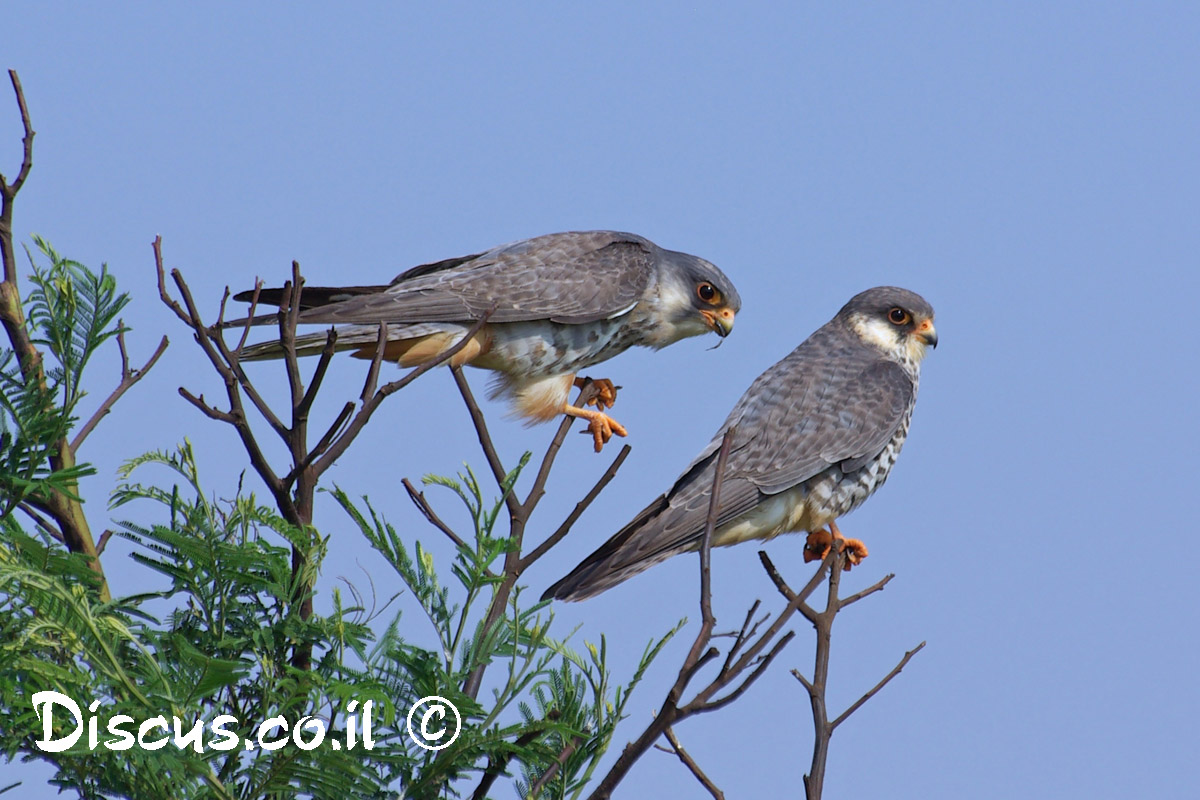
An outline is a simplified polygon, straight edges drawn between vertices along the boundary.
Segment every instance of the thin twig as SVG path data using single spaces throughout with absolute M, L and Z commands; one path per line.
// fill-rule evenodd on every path
M 803 589 L 795 592 L 784 584 L 779 591 L 790 600 L 768 628 L 751 643 L 727 668 L 723 668 L 709 684 L 697 692 L 691 701 L 680 706 L 681 695 L 699 669 L 720 654 L 711 647 L 693 662 L 686 660 L 658 713 L 638 738 L 629 743 L 590 796 L 588 800 L 603 800 L 610 797 L 615 788 L 638 758 L 657 741 L 667 726 L 676 724 L 689 716 L 716 710 L 739 698 L 759 677 L 793 637 L 793 631 L 780 636 L 782 629 L 829 573 L 833 562 L 835 552 L 833 548 Z M 748 671 L 749 675 L 726 695 L 713 699 L 716 694 L 726 689 Z M 765 554 L 760 554 L 769 575 L 774 568 Z M 720 481 L 720 473 L 713 477 L 715 483 Z
M 714 480 L 711 491 L 710 501 L 705 523 L 700 553 L 701 573 L 701 602 L 703 619 L 709 624 L 709 630 L 716 621 L 711 609 L 711 555 L 712 539 L 717 523 L 720 508 L 721 480 Z M 732 425 L 726 432 L 722 440 L 715 468 L 715 475 L 724 476 L 728 455 L 737 427 Z
M 63 534 L 48 520 L 43 516 L 27 501 L 21 501 L 16 505 L 20 510 L 26 514 L 45 532 L 60 543 L 66 543 Z
M 374 397 L 378 384 L 378 379 L 381 368 L 383 356 L 388 342 L 388 326 L 386 322 L 380 321 L 378 330 L 375 349 L 372 358 L 360 395 L 360 402 L 365 405 Z
M 315 446 L 297 463 L 284 479 L 285 483 L 289 485 L 302 471 L 307 469 L 328 449 L 338 436 L 342 434 L 355 409 L 355 403 L 347 402 Z
M 795 599 L 796 594 L 786 583 L 765 551 L 760 550 L 758 554 L 762 566 L 778 590 L 789 602 Z M 806 603 L 802 602 L 797 609 L 811 622 L 816 623 L 816 612 Z M 823 570 L 819 570 L 814 579 L 824 574 Z
M 418 491 L 406 477 L 401 480 L 402 484 L 406 490 L 410 499 L 427 520 L 446 535 L 456 546 L 464 548 L 468 547 L 465 541 L 439 517 L 427 501 L 423 492 Z
M 503 485 L 507 477 L 507 473 L 499 457 L 487 427 L 486 421 L 460 366 L 451 365 L 451 372 L 473 422 L 480 444 L 497 485 Z M 504 496 L 510 517 L 523 519 L 527 518 L 515 493 L 511 491 Z
M 453 357 L 469 344 L 472 339 L 487 323 L 495 308 L 494 304 L 472 326 L 456 344 L 441 353 L 435 358 L 425 362 L 411 370 L 402 377 L 374 390 L 374 385 L 382 361 L 383 345 L 378 345 L 362 396 L 366 397 L 358 412 L 338 437 L 330 444 L 327 452 L 314 462 L 313 467 L 317 475 L 321 474 L 345 451 L 358 435 L 381 403 L 389 396 L 402 389 L 433 368 L 450 362 Z M 382 322 L 380 338 L 386 345 L 386 324 Z M 373 389 L 368 395 L 367 389 Z
M 122 362 L 121 379 L 117 387 L 101 404 L 79 431 L 70 444 L 71 452 L 76 452 L 101 419 L 108 414 L 115 403 L 125 392 L 143 378 L 165 351 L 169 344 L 168 338 L 163 336 L 159 344 L 147 362 L 139 370 L 130 370 L 125 347 L 123 324 L 117 323 L 122 329 L 117 336 Z
M 810 681 L 797 669 L 792 668 L 791 673 L 805 688 L 808 692 L 812 693 L 815 689 Z
M 338 336 L 336 328 L 331 328 L 327 334 L 325 345 L 322 350 L 307 389 L 295 409 L 295 413 L 299 418 L 307 419 L 313 403 L 326 375 L 328 367 L 333 357 Z
M 210 336 L 192 298 L 190 289 L 178 270 L 172 270 L 171 274 L 187 309 L 169 295 L 166 284 L 161 237 L 156 237 L 152 245 L 161 301 L 186 325 L 194 332 L 195 339 L 224 383 L 230 408 L 228 412 L 217 410 L 181 387 L 179 393 L 209 416 L 230 424 L 238 434 L 254 468 L 269 490 L 284 518 L 298 527 L 304 527 L 310 521 L 303 519 L 287 487 L 274 472 L 248 422 L 241 397 L 243 389 L 253 400 L 257 398 L 256 407 L 280 437 L 287 442 L 287 429 L 260 399 L 243 372 L 239 378 L 240 367 L 220 336 Z
M 791 615 L 805 604 L 805 600 L 819 587 L 832 562 L 832 553 L 825 559 L 806 585 L 801 591 L 791 593 L 792 597 L 770 626 L 733 664 L 730 671 L 734 674 L 738 674 L 748 668 L 769 642 L 773 641 L 790 619 Z M 713 693 L 706 690 L 699 694 L 694 702 L 702 702 Z M 714 687 L 713 692 L 718 690 L 722 687 Z
M 816 644 L 814 660 L 814 671 L 809 696 L 815 731 L 812 762 L 809 773 L 803 776 L 807 800 L 819 800 L 822 794 L 832 729 L 829 724 L 826 701 L 826 694 L 830 655 L 832 623 L 838 609 L 838 593 L 845 555 L 834 542 L 825 560 L 830 562 L 826 608 L 818 614 L 815 624 L 816 632 Z
M 202 395 L 197 397 L 184 387 L 179 387 L 178 392 L 182 397 L 188 401 L 206 415 L 215 420 L 225 422 L 232 425 L 236 425 L 236 419 L 232 414 L 220 410 L 208 404 Z
M 926 642 L 922 641 L 918 646 L 906 652 L 898 664 L 878 683 L 848 708 L 831 723 L 831 728 L 835 729 L 849 716 L 883 688 L 891 680 L 900 673 L 914 655 L 926 646 Z
M 882 591 L 887 584 L 895 577 L 894 573 L 887 575 L 875 584 L 850 596 L 839 601 L 839 608 L 844 608 L 878 591 Z
M 222 365 L 219 371 L 227 382 L 234 380 L 259 413 L 268 423 L 279 438 L 290 446 L 290 429 L 273 410 L 259 392 L 246 373 L 237 355 L 231 351 L 222 336 L 209 337 L 206 330 L 204 338 L 210 338 Z M 241 405 L 240 398 L 237 402 Z
M 816 645 L 812 680 L 808 679 L 796 668 L 790 672 L 804 687 L 809 697 L 814 725 L 814 738 L 812 762 L 809 772 L 803 777 L 807 800 L 819 800 L 822 794 L 831 737 L 835 729 L 898 674 L 913 656 L 925 646 L 924 642 L 905 654 L 900 663 L 871 689 L 840 715 L 830 721 L 826 701 L 832 628 L 835 617 L 841 609 L 883 589 L 895 576 L 889 574 L 871 586 L 845 598 L 839 598 L 839 583 L 847 555 L 834 545 L 823 563 L 830 566 L 826 607 L 820 612 L 804 612 L 816 629 Z M 763 554 L 764 566 L 768 566 L 769 575 L 775 571 Z M 773 580 L 777 580 L 777 573 L 773 573 Z
M 240 337 L 237 345 L 233 352 L 240 357 L 244 348 L 253 324 L 253 320 L 258 304 L 263 284 L 261 280 L 256 280 L 251 299 L 248 314 Z
M 298 405 L 303 390 L 303 385 L 295 345 L 301 294 L 304 281 L 300 275 L 298 262 L 292 261 L 292 278 L 284 284 L 281 302 L 277 313 L 279 336 L 293 409 Z
M 789 631 L 781 637 L 776 642 L 768 653 L 760 657 L 753 663 L 754 667 L 750 674 L 744 681 L 728 694 L 723 697 L 705 701 L 698 709 L 704 711 L 715 711 L 733 702 L 745 693 L 750 687 L 765 671 L 782 650 L 795 636 L 795 631 Z
M 582 741 L 581 737 L 575 736 L 562 750 L 556 760 L 539 778 L 529 789 L 527 797 L 533 800 L 540 798 L 542 791 L 558 772 L 561 767 L 574 752 Z
M 682 746 L 671 727 L 666 727 L 664 734 L 670 744 L 673 752 L 708 792 L 717 800 L 724 800 L 724 794 L 711 780 Z
M 14 91 L 24 132 L 22 141 L 23 145 L 23 153 L 22 162 L 16 177 L 10 184 L 6 184 L 5 179 L 0 174 L 0 184 L 4 184 L 4 194 L 8 197 L 13 197 L 20 191 L 32 167 L 32 146 L 35 133 L 32 128 L 31 119 L 23 89 L 16 70 L 10 68 L 8 72 Z M 15 273 L 10 280 L 16 281 Z M 6 273 L 6 281 L 11 278 Z
M 763 619 L 751 624 L 754 616 L 762 602 L 756 599 L 747 612 L 741 628 L 734 635 L 734 642 L 730 647 L 721 671 L 728 671 L 733 660 L 747 639 L 753 637 Z
M 631 449 L 626 445 L 608 469 L 553 534 L 522 559 L 523 537 L 528 521 L 544 494 L 544 487 L 550 468 L 568 433 L 574 419 L 564 416 L 544 455 L 532 487 L 524 502 L 517 500 L 515 487 L 510 487 L 503 498 L 509 515 L 509 536 L 513 546 L 505 555 L 501 581 L 497 584 L 481 626 L 483 632 L 491 631 L 507 608 L 509 596 L 523 572 L 565 536 L 575 522 L 612 478 Z M 498 485 L 503 486 L 508 476 L 500 460 L 481 410 L 461 369 L 452 365 L 453 375 L 470 415 L 483 451 Z M 478 693 L 487 665 L 483 663 L 474 668 L 464 681 L 463 692 L 474 698 Z M 596 389 L 589 383 L 582 388 L 578 402 L 581 406 Z
M 521 551 L 526 524 L 539 499 L 531 495 L 528 502 L 522 503 L 517 499 L 515 486 L 510 486 L 503 496 L 509 519 L 509 537 L 512 545 L 505 555 L 502 570 L 503 578 L 496 586 L 480 627 L 486 637 L 505 613 L 511 593 L 522 573 Z M 451 365 L 452 374 L 469 413 L 479 441 L 497 484 L 503 488 L 508 476 L 500 460 L 481 410 L 460 367 Z M 487 666 L 486 662 L 478 665 L 469 673 L 463 684 L 463 692 L 473 698 L 478 695 Z M 565 424 L 561 424 L 549 447 L 544 462 L 552 457 L 550 451 L 560 446 L 566 434 Z
M 434 367 L 447 362 L 468 345 L 487 322 L 494 306 L 452 347 L 398 379 L 377 389 L 378 376 L 387 340 L 387 324 L 381 322 L 377 346 L 361 395 L 362 405 L 354 415 L 354 403 L 347 403 L 313 449 L 308 446 L 309 415 L 336 348 L 336 331 L 329 333 L 307 390 L 303 384 L 296 346 L 304 282 L 298 262 L 293 260 L 291 278 L 283 288 L 276 317 L 289 390 L 291 417 L 286 425 L 255 388 L 239 361 L 253 315 L 244 324 L 240 341 L 232 351 L 225 339 L 225 308 L 230 292 L 223 294 L 216 325 L 206 327 L 187 284 L 179 270 L 170 271 L 183 305 L 167 292 L 160 237 L 153 242 L 160 298 L 194 332 L 194 337 L 225 384 L 229 411 L 218 409 L 181 388 L 180 393 L 206 415 L 235 427 L 253 466 L 271 492 L 283 517 L 302 530 L 311 528 L 315 492 L 319 478 L 351 444 L 383 400 Z M 286 446 L 292 466 L 281 479 L 267 460 L 246 416 L 243 394 Z M 312 578 L 298 582 L 294 600 L 301 619 L 308 619 L 312 612 Z M 292 549 L 293 578 L 309 568 L 309 547 L 295 543 Z M 303 671 L 311 666 L 311 644 L 301 643 L 293 650 L 292 665 Z M 252 303 L 256 303 L 262 291 L 257 281 Z
M 702 535 L 699 553 L 700 561 L 700 592 L 701 628 L 685 661 L 695 663 L 701 651 L 709 642 L 716 621 L 711 609 L 711 546 L 719 511 L 720 491 L 729 451 L 736 428 L 732 426 L 724 435 L 716 463 L 708 510 Z
M 679 671 L 677 678 L 655 716 L 639 736 L 625 747 L 621 754 L 590 795 L 588 800 L 606 800 L 634 764 L 664 733 L 666 729 L 689 716 L 716 708 L 707 702 L 711 696 L 735 681 L 745 667 L 736 665 L 748 664 L 747 657 L 753 659 L 779 630 L 774 626 L 756 641 L 731 670 L 722 669 L 709 685 L 703 689 L 686 705 L 680 706 L 682 694 L 696 674 L 720 655 L 718 649 L 710 646 L 715 619 L 712 615 L 707 557 L 719 512 L 719 492 L 732 439 L 732 430 L 723 439 L 714 472 L 709 508 L 701 541 L 701 611 L 704 621 Z M 757 677 L 760 671 L 756 670 L 737 691 L 744 691 Z M 766 657 L 767 664 L 778 653 L 777 648 Z M 784 620 L 792 613 L 785 609 Z
M 592 488 L 583 499 L 579 501 L 561 525 L 548 537 L 521 560 L 521 567 L 524 571 L 558 543 L 570 530 L 590 505 L 613 478 L 631 451 L 631 445 L 625 444 L 614 460 Z

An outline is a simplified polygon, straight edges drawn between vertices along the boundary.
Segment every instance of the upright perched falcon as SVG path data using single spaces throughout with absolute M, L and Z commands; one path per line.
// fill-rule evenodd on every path
M 856 508 L 885 482 L 906 438 L 918 388 L 919 366 L 927 347 L 937 347 L 932 307 L 916 293 L 896 287 L 877 287 L 856 295 L 828 322 L 782 360 L 758 377 L 738 402 L 719 431 L 668 492 L 655 500 L 615 535 L 546 592 L 542 599 L 578 600 L 593 596 L 675 554 L 699 549 L 707 517 L 718 454 L 726 431 L 735 428 L 722 478 L 713 546 L 725 546 L 751 539 L 769 539 L 786 532 L 810 531 L 806 560 L 825 556 L 832 540 L 841 538 L 835 520 Z M 857 540 L 843 540 L 853 564 L 866 555 L 866 548 Z
M 661 248 L 639 235 L 610 231 L 555 233 L 500 246 L 486 252 L 418 266 L 401 273 L 389 285 L 303 288 L 299 322 L 338 325 L 336 348 L 366 359 L 374 358 L 381 321 L 388 324 L 384 357 L 408 368 L 434 359 L 458 343 L 489 309 L 496 306 L 484 327 L 449 362 L 497 371 L 491 397 L 508 397 L 516 414 L 533 424 L 565 414 L 588 420 L 597 452 L 613 433 L 626 436 L 626 429 L 602 411 L 615 401 L 616 389 L 609 380 L 597 380 L 602 393 L 593 400 L 597 411 L 570 405 L 569 389 L 584 382 L 576 373 L 637 345 L 659 349 L 683 339 L 713 331 L 723 338 L 731 332 L 741 302 L 735 287 L 715 265 L 699 257 Z M 241 356 L 248 361 L 282 357 L 279 341 L 248 346 Z M 299 355 L 317 354 L 325 346 L 325 332 L 296 337 Z M 279 289 L 259 291 L 259 302 L 279 304 L 283 293 Z M 254 291 L 236 295 L 237 300 L 251 301 Z

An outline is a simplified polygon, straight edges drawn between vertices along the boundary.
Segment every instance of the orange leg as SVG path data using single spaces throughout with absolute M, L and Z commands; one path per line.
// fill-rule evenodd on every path
M 839 553 L 845 553 L 846 557 L 843 570 L 849 571 L 869 555 L 865 545 L 861 540 L 847 538 L 843 536 L 835 521 L 829 524 L 830 530 L 826 531 L 822 529 L 809 533 L 804 550 L 804 558 L 805 562 L 825 559 L 834 541 L 839 542 Z
M 596 452 L 601 452 L 603 445 L 609 441 L 614 434 L 624 437 L 627 436 L 627 431 L 622 425 L 601 411 L 595 411 L 566 404 L 563 409 L 563 414 L 588 420 L 590 424 L 586 430 L 593 435 Z
M 597 389 L 597 393 L 594 397 L 587 401 L 586 405 L 594 405 L 601 411 L 614 405 L 619 386 L 615 386 L 611 380 L 606 378 L 594 379 L 587 377 L 575 377 L 573 383 L 575 387 L 583 389 L 590 383 Z

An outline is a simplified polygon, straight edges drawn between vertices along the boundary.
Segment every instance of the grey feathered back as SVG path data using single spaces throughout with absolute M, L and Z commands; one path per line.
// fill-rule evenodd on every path
M 752 383 L 707 446 L 666 493 L 655 500 L 568 575 L 548 589 L 544 596 L 575 600 L 595 595 L 671 556 L 698 548 L 708 513 L 718 451 L 727 429 L 735 428 L 722 481 L 717 528 L 737 520 L 769 496 L 788 490 L 834 467 L 850 474 L 878 455 L 906 425 L 916 397 L 915 375 L 862 341 L 849 324 L 852 313 L 886 310 L 889 305 L 903 303 L 931 316 L 932 308 L 917 294 L 893 287 L 879 287 L 856 296 L 832 319 Z

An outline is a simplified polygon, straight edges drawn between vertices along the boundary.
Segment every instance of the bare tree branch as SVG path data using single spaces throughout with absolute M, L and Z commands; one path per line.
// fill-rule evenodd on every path
M 322 384 L 335 351 L 337 332 L 335 328 L 331 328 L 327 334 L 326 343 L 321 352 L 308 387 L 296 407 L 296 415 L 300 418 L 307 420 L 313 403 Z
M 235 419 L 233 415 L 222 411 L 208 404 L 202 394 L 198 397 L 194 395 L 184 387 L 178 387 L 178 393 L 182 397 L 196 407 L 203 413 L 213 419 L 231 424 L 235 424 Z
M 815 733 L 811 767 L 804 779 L 807 800 L 819 800 L 822 795 L 830 742 L 834 730 L 854 712 L 885 686 L 925 644 L 924 642 L 908 652 L 894 669 L 839 716 L 830 721 L 827 708 L 826 695 L 828 682 L 831 634 L 834 618 L 841 609 L 883 589 L 895 575 L 889 574 L 871 586 L 844 599 L 838 597 L 839 585 L 847 555 L 834 545 L 825 560 L 831 564 L 826 606 L 820 613 L 810 610 L 805 614 L 813 624 L 816 631 L 816 643 L 813 678 L 808 680 L 798 669 L 791 670 L 792 674 L 804 687 L 810 699 Z
M 724 435 L 716 463 L 709 504 L 699 552 L 700 564 L 700 596 L 701 628 L 684 662 L 685 667 L 690 664 L 698 668 L 701 651 L 709 644 L 716 621 L 711 609 L 711 548 L 719 507 L 721 484 L 725 469 L 729 449 L 736 429 L 731 427 Z M 694 674 L 694 668 L 688 675 Z
M 407 478 L 402 478 L 402 484 L 406 490 L 410 499 L 426 519 L 443 533 L 458 547 L 468 547 L 465 541 L 438 516 L 426 499 L 424 493 L 417 490 Z
M 832 560 L 825 611 L 818 614 L 814 624 L 817 638 L 814 673 L 809 694 L 814 724 L 815 737 L 812 764 L 809 772 L 804 778 L 807 800 L 817 800 L 821 797 L 832 728 L 829 724 L 826 702 L 826 689 L 828 676 L 832 621 L 837 610 L 838 590 L 843 569 L 844 555 L 834 543 L 827 558 Z
M 354 402 L 347 402 L 340 411 L 316 445 L 295 464 L 284 480 L 286 484 L 291 484 L 302 471 L 306 470 L 323 454 L 329 449 L 335 440 L 346 432 L 346 426 L 354 412 L 355 406 Z M 323 472 L 323 467 L 318 473 Z
M 834 730 L 855 711 L 876 694 L 893 678 L 900 673 L 914 655 L 926 646 L 926 642 L 922 641 L 916 647 L 906 652 L 898 664 L 870 690 L 849 707 L 830 724 Z
M 490 632 L 505 612 L 510 595 L 523 572 L 562 538 L 623 462 L 628 452 L 626 447 L 587 495 L 555 533 L 523 559 L 521 554 L 526 526 L 538 503 L 544 495 L 544 486 L 556 455 L 561 448 L 574 420 L 565 414 L 544 455 L 530 491 L 523 503 L 518 499 L 514 487 L 505 493 L 504 500 L 509 516 L 509 536 L 514 544 L 505 557 L 501 581 L 497 585 L 481 628 L 485 633 Z M 508 474 L 500 459 L 480 408 L 460 367 L 451 366 L 452 372 L 474 426 L 486 459 L 498 486 L 503 486 Z M 464 681 L 463 692 L 472 697 L 477 696 L 487 664 L 476 666 Z M 594 395 L 595 387 L 590 381 L 581 389 L 577 403 L 581 405 Z
M 839 607 L 844 608 L 878 591 L 882 591 L 887 584 L 895 577 L 894 573 L 887 575 L 875 584 L 844 599 L 840 600 Z
M 563 748 L 556 760 L 539 778 L 529 789 L 528 798 L 539 798 L 543 789 L 554 777 L 565 762 L 575 751 L 582 741 L 581 737 L 576 736 Z
M 654 718 L 638 738 L 626 746 L 617 760 L 590 795 L 590 800 L 607 799 L 635 761 L 658 740 L 667 728 L 693 715 L 717 710 L 740 698 L 764 672 L 794 636 L 794 632 L 783 633 L 783 629 L 797 611 L 805 607 L 807 599 L 831 573 L 835 563 L 836 549 L 832 548 L 802 590 L 794 591 L 783 580 L 765 553 L 759 552 L 765 570 L 788 603 L 757 638 L 748 632 L 747 626 L 757 608 L 757 603 L 751 607 L 741 631 L 735 638 L 734 647 L 745 650 L 734 658 L 727 658 L 715 677 L 686 703 L 681 702 L 683 692 L 701 668 L 719 655 L 717 648 L 709 648 L 696 658 L 695 654 L 707 646 L 710 636 L 693 645 L 675 683 Z M 714 480 L 719 482 L 721 476 L 719 471 Z M 759 624 L 755 623 L 752 630 L 757 631 Z
M 665 748 L 659 748 L 675 754 L 707 791 L 717 800 L 724 800 L 724 794 L 711 780 L 682 746 L 671 727 L 666 727 L 664 734 L 671 746 L 669 750 Z
M 790 602 L 795 599 L 796 594 L 786 583 L 765 551 L 759 551 L 760 562 L 780 593 Z M 797 608 L 810 622 L 816 622 L 816 612 L 806 603 L 802 602 Z
M 242 327 L 242 333 L 236 346 L 234 352 L 240 357 L 253 325 L 253 320 L 258 304 L 263 284 L 260 280 L 256 280 L 250 304 L 248 315 Z
M 455 345 L 396 380 L 377 389 L 378 377 L 387 340 L 387 325 L 381 322 L 376 350 L 365 380 L 357 414 L 354 402 L 347 402 L 314 447 L 307 445 L 310 413 L 336 348 L 336 332 L 330 331 L 307 388 L 302 377 L 296 345 L 304 280 L 297 262 L 292 262 L 291 279 L 284 286 L 276 318 L 290 398 L 290 419 L 286 424 L 264 399 L 239 362 L 250 326 L 257 321 L 253 312 L 261 294 L 261 284 L 256 283 L 250 317 L 236 324 L 225 322 L 225 306 L 229 296 L 228 289 L 223 293 L 216 323 L 210 326 L 204 322 L 186 282 L 178 269 L 170 272 L 182 304 L 173 298 L 167 288 L 160 237 L 153 244 L 160 298 L 190 330 L 224 384 L 228 409 L 220 409 L 181 387 L 180 394 L 206 415 L 234 427 L 254 468 L 269 490 L 284 518 L 303 531 L 311 528 L 315 492 L 319 478 L 353 442 L 382 401 L 434 367 L 450 361 L 486 323 L 494 308 L 485 313 Z M 284 444 L 292 462 L 282 478 L 268 460 L 248 420 L 243 397 L 247 399 Z M 312 612 L 312 588 L 310 579 L 299 583 L 295 598 L 300 618 L 308 619 Z M 294 544 L 291 556 L 294 576 L 308 569 L 309 547 Z M 311 651 L 307 645 L 298 645 L 293 654 L 293 666 L 304 670 L 310 667 Z M 237 344 L 232 350 L 224 337 L 240 323 L 242 330 Z
M 474 324 L 455 345 L 447 349 L 436 357 L 412 369 L 401 378 L 391 382 L 375 391 L 374 387 L 382 360 L 383 348 L 386 344 L 386 324 L 381 324 L 380 342 L 377 346 L 362 396 L 364 400 L 358 412 L 342 433 L 329 446 L 329 450 L 314 463 L 314 470 L 318 475 L 324 472 L 349 446 L 359 434 L 374 412 L 387 397 L 402 389 L 427 372 L 438 366 L 449 363 L 454 356 L 469 344 L 472 339 L 487 323 L 488 319 L 495 309 L 494 304 Z
M 728 694 L 723 697 L 705 702 L 698 710 L 705 711 L 712 711 L 717 710 L 731 703 L 740 697 L 757 680 L 779 653 L 796 635 L 792 630 L 780 637 L 775 643 L 767 654 L 759 657 L 752 664 L 754 668 L 750 674 L 744 681 Z M 747 666 L 752 666 L 748 661 Z
M 748 639 L 753 637 L 764 618 L 752 623 L 754 616 L 761 604 L 761 600 L 756 600 L 747 611 L 744 622 L 739 630 L 734 635 L 734 642 L 730 647 L 723 665 L 723 670 L 728 670 L 741 648 Z
M 524 570 L 534 563 L 559 542 L 571 529 L 580 517 L 614 477 L 632 449 L 630 445 L 625 444 L 609 467 L 583 499 L 579 501 L 560 526 L 548 537 L 521 560 L 521 569 Z
M 121 379 L 118 385 L 80 429 L 70 444 L 72 452 L 77 453 L 80 446 L 104 416 L 108 414 L 115 403 L 126 391 L 139 381 L 155 364 L 169 345 L 168 337 L 163 336 L 158 346 L 149 359 L 140 369 L 130 370 L 125 344 L 123 322 L 119 322 L 117 326 L 121 329 L 117 336 L 122 362 Z
M 483 414 L 460 367 L 451 366 L 451 372 L 473 422 L 481 447 L 498 486 L 502 486 L 506 480 L 507 474 L 493 443 Z M 511 518 L 520 519 L 522 529 L 526 516 L 514 491 L 509 491 L 504 498 Z
M 378 379 L 383 357 L 388 339 L 388 323 L 380 321 L 379 325 L 375 349 L 360 395 L 360 403 L 367 404 L 375 394 L 378 384 Z
M 626 746 L 616 761 L 589 796 L 593 800 L 608 798 L 636 761 L 672 726 L 692 715 L 716 710 L 740 697 L 778 655 L 795 634 L 790 632 L 780 637 L 781 631 L 797 609 L 818 585 L 829 567 L 830 559 L 823 561 L 813 578 L 801 592 L 790 592 L 789 602 L 770 626 L 734 659 L 727 658 L 715 677 L 687 703 L 681 703 L 682 695 L 697 673 L 721 654 L 710 645 L 714 621 L 711 610 L 711 585 L 707 574 L 708 558 L 705 551 L 711 549 L 711 539 L 719 510 L 717 489 L 722 481 L 730 440 L 728 433 L 721 445 L 714 476 L 714 486 L 701 547 L 701 612 L 703 620 L 700 631 L 681 667 L 676 680 L 655 716 L 640 735 Z M 758 607 L 757 602 L 750 610 L 732 647 L 741 650 L 750 639 L 751 621 Z M 712 699 L 727 688 L 731 691 L 722 697 Z
M 17 264 L 12 252 L 12 201 L 20 190 L 34 165 L 34 125 L 30 119 L 29 108 L 25 103 L 25 91 L 20 84 L 16 70 L 9 70 L 8 79 L 12 84 L 13 94 L 17 96 L 17 108 L 20 115 L 20 125 L 24 128 L 25 136 L 20 139 L 24 149 L 16 177 L 10 182 L 0 173 L 0 195 L 4 200 L 4 215 L 0 215 L 0 224 L 7 224 L 6 232 L 10 238 L 4 261 L 4 278 L 6 283 L 17 283 Z
M 811 694 L 814 690 L 813 684 L 797 669 L 793 668 L 791 673 Z
M 65 543 L 64 536 L 57 527 L 38 512 L 30 502 L 22 501 L 17 504 L 17 508 L 30 517 L 36 525 L 57 541 L 61 543 Z
M 279 340 L 282 346 L 284 363 L 292 402 L 293 410 L 298 405 L 303 393 L 303 385 L 295 346 L 304 280 L 301 276 L 298 261 L 292 260 L 292 279 L 284 284 L 283 297 L 279 308 L 278 317 Z

